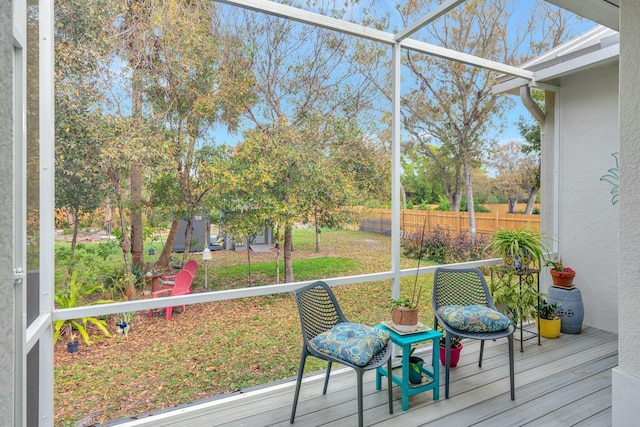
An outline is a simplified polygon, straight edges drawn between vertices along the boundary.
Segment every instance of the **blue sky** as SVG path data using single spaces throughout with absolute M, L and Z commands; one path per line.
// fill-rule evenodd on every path
M 524 107 L 518 97 L 512 96 L 514 107 L 507 113 L 505 122 L 506 126 L 505 130 L 500 134 L 494 136 L 502 143 L 510 142 L 514 140 L 521 141 L 517 126 L 518 119 L 522 116 L 531 119 L 530 113 Z M 519 26 L 528 19 L 535 10 L 536 0 L 512 0 L 510 3 L 514 9 L 513 19 L 509 26 L 515 28 Z M 376 15 L 382 15 L 388 13 L 391 18 L 389 32 L 404 27 L 395 6 L 397 2 L 385 0 L 383 1 L 374 1 L 374 10 Z M 224 126 L 218 126 L 212 133 L 217 144 L 225 143 L 230 144 L 234 144 L 240 140 L 242 136 L 238 133 L 234 134 L 228 134 Z M 573 22 L 570 32 L 574 36 L 585 31 L 594 24 L 589 21 L 583 20 L 582 22 L 576 21 Z M 362 4 L 359 4 L 356 9 L 350 10 L 350 13 L 357 15 L 363 12 Z M 339 1 L 336 7 L 340 7 Z

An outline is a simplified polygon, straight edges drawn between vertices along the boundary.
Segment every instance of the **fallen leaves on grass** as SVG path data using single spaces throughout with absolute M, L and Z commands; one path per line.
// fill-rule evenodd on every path
M 55 347 L 55 424 L 85 426 L 128 417 L 295 376 L 298 368 L 301 340 L 297 308 L 290 294 L 193 305 L 184 313 L 179 309 L 175 310 L 171 322 L 160 315 L 147 319 L 147 312 L 137 312 L 129 336 L 116 335 L 87 347 L 81 342 L 79 353 L 67 354 L 65 342 L 60 341 Z M 390 293 L 389 281 L 338 287 L 335 292 L 346 315 L 353 321 L 374 324 L 387 318 Z M 389 264 L 388 237 L 373 237 L 364 242 L 355 242 L 353 233 L 323 246 L 332 248 L 323 252 L 323 256 L 353 257 L 357 252 L 358 260 L 351 274 L 386 270 Z M 219 250 L 209 266 L 210 275 L 222 262 L 244 262 L 245 254 Z M 305 368 L 306 373 L 326 367 L 324 362 L 310 357 Z M 314 256 L 312 243 L 307 249 L 303 243 L 296 245 L 296 256 Z M 243 287 L 245 284 L 229 283 L 229 287 Z M 324 239 L 334 234 L 323 233 Z M 116 328 L 112 319 L 110 327 Z

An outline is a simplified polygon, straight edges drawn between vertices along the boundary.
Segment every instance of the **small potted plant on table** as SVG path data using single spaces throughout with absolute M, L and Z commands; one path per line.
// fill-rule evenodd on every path
M 557 338 L 559 335 L 561 327 L 561 318 L 558 313 L 560 307 L 560 303 L 549 303 L 545 300 L 542 300 L 538 308 L 539 322 L 538 324 L 538 318 L 536 318 L 536 326 L 541 336 L 547 338 Z
M 410 332 L 417 329 L 418 321 L 418 306 L 408 299 L 400 299 L 392 300 L 391 304 L 392 308 L 391 314 L 393 326 L 396 329 L 401 332 Z
M 575 270 L 571 268 L 564 265 L 562 259 L 558 261 L 554 261 L 550 260 L 546 261 L 545 266 L 551 266 L 550 272 L 553 282 L 554 286 L 565 287 L 573 287 L 573 280 L 576 274 Z

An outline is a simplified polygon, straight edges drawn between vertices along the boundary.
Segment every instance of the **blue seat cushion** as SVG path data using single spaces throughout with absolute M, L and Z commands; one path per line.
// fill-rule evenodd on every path
M 338 324 L 331 329 L 318 335 L 310 341 L 311 346 L 315 349 L 320 352 L 334 357 L 357 366 L 363 366 L 367 365 L 373 356 L 385 347 L 390 337 L 389 332 L 360 324 L 348 322 L 344 322 Z
M 451 305 L 440 307 L 437 311 L 438 315 L 449 325 L 454 328 L 464 331 L 471 332 L 494 332 L 503 330 L 509 327 L 511 323 L 510 319 L 503 314 L 488 307 L 480 305 L 462 306 Z

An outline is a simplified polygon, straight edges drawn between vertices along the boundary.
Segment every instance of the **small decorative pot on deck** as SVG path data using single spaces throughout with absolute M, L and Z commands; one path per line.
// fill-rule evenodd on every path
M 421 358 L 416 356 L 410 356 L 409 361 L 410 362 L 409 369 L 409 382 L 412 384 L 420 384 L 422 381 L 422 376 L 421 369 L 425 361 Z
M 552 320 L 541 318 L 540 319 L 539 331 L 541 336 L 547 338 L 558 338 L 561 328 L 561 319 L 562 318 L 558 317 Z M 536 327 L 538 327 L 538 319 L 535 317 Z
M 463 347 L 462 343 L 457 343 L 456 346 L 451 345 L 450 352 L 450 367 L 456 367 L 459 361 L 461 352 Z M 441 345 L 440 348 L 440 360 L 442 365 L 446 367 L 446 358 L 445 347 Z
M 556 271 L 558 270 L 550 270 L 554 286 L 567 287 L 571 287 L 576 273 L 574 270 L 566 271 Z

